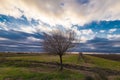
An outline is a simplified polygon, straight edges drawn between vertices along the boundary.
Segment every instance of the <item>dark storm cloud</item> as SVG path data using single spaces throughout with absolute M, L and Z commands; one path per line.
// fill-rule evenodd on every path
M 115 52 L 116 53 L 120 53 L 120 40 L 110 40 L 103 38 L 95 38 L 92 40 L 90 40 L 85 43 L 84 43 L 79 44 L 79 46 L 76 50 L 76 51 L 80 51 L 91 52 L 112 52 L 110 53 Z M 116 45 L 117 45 L 117 46 L 116 47 Z
M 5 52 L 42 52 L 43 50 L 41 48 L 41 42 L 37 42 L 31 41 L 33 42 L 18 41 L 4 40 L 5 41 L 1 40 L 0 43 L 0 51 Z
M 0 30 L 0 37 L 9 39 L 10 40 L 24 40 L 28 38 L 26 37 L 34 37 L 39 39 L 43 38 L 41 34 L 37 33 L 32 34 L 18 31 L 11 30 L 7 31 L 3 30 Z

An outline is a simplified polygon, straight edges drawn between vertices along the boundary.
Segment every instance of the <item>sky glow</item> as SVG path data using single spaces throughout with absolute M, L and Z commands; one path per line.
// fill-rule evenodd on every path
M 120 52 L 120 0 L 0 0 L 0 51 L 20 51 L 22 50 L 27 52 L 28 51 L 32 52 L 36 51 L 37 52 L 42 51 L 41 48 L 41 44 L 40 44 L 43 38 L 42 36 L 42 32 L 46 32 L 46 33 L 53 30 L 54 29 L 58 28 L 69 29 L 74 30 L 81 40 L 81 46 L 75 51 L 81 51 L 81 50 L 85 51 L 102 52 Z

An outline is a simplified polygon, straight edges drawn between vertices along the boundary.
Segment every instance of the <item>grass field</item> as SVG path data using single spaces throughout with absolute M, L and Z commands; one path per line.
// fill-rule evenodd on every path
M 111 60 L 120 61 L 120 54 L 91 54 L 89 55 L 99 57 Z
M 84 55 L 84 59 L 85 60 L 81 59 L 78 60 L 78 55 L 76 54 L 67 54 L 63 56 L 64 69 L 61 73 L 61 71 L 59 71 L 59 57 L 54 55 L 42 54 L 25 54 L 5 53 L 7 54 L 0 53 L 1 57 L 0 58 L 0 80 L 120 80 L 120 61 L 109 60 L 104 58 L 97 57 L 89 55 Z

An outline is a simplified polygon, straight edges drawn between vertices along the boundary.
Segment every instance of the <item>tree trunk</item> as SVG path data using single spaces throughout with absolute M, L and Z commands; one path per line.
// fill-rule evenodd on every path
M 62 57 L 62 55 L 58 56 L 60 57 L 60 71 L 64 70 L 63 69 Z

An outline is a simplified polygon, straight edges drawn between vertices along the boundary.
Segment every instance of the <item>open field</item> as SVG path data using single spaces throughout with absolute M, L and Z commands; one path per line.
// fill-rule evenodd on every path
M 99 57 L 112 60 L 120 61 L 120 54 L 91 54 L 89 55 Z
M 76 54 L 68 54 L 63 56 L 64 69 L 61 73 L 59 70 L 59 57 L 55 55 L 41 54 L 24 54 L 6 53 L 7 54 L 0 53 L 1 57 L 0 58 L 0 80 L 120 80 L 120 61 L 109 60 L 107 59 L 102 58 L 89 55 L 84 55 L 84 60 L 82 59 L 78 59 L 78 55 Z

